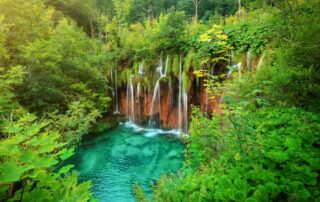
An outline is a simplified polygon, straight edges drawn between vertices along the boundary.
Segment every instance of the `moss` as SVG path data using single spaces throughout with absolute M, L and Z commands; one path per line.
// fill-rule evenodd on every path
M 133 63 L 133 71 L 136 73 L 138 73 L 139 69 L 139 62 L 135 61 Z
M 170 75 L 172 72 L 172 67 L 173 59 L 172 55 L 167 56 L 169 57 L 168 65 L 167 70 L 167 75 Z
M 173 75 L 177 78 L 179 78 L 180 64 L 180 60 L 178 55 L 174 55 L 173 58 L 172 67 L 172 71 Z
M 192 70 L 199 70 L 201 66 L 201 60 L 198 54 L 192 51 L 189 51 L 187 55 L 184 60 L 184 72 L 189 72 L 191 67 L 192 68 L 194 69 Z
M 124 69 L 120 72 L 120 73 L 118 77 L 118 84 L 125 84 L 123 85 L 127 84 L 128 79 L 132 73 L 133 71 L 133 69 L 131 68 L 126 68 Z
M 183 86 L 186 91 L 189 91 L 191 87 L 192 83 L 192 80 L 186 72 L 183 72 L 182 77 L 183 82 Z

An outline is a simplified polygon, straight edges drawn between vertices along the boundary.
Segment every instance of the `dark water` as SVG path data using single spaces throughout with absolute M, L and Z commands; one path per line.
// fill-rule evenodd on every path
M 76 154 L 67 162 L 75 164 L 75 169 L 80 172 L 80 181 L 92 180 L 94 196 L 100 201 L 119 202 L 135 201 L 132 189 L 132 184 L 139 183 L 148 194 L 152 193 L 149 186 L 163 174 L 170 172 L 176 172 L 181 168 L 183 160 L 183 146 L 178 137 L 169 131 L 149 130 L 139 128 L 131 124 L 125 124 L 107 132 L 101 134 L 95 138 L 84 141 L 82 146 L 78 148 Z

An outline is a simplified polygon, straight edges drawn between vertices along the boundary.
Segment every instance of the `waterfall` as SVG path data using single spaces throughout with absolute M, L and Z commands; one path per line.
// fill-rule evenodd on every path
M 160 90 L 160 82 L 161 76 L 157 81 L 155 86 L 152 99 L 151 106 L 149 114 L 150 118 L 149 123 L 149 127 L 158 126 L 159 126 L 159 122 L 158 124 L 157 121 L 154 116 L 155 112 L 156 112 L 154 108 L 155 108 L 156 103 L 155 103 L 157 100 L 159 116 L 161 117 L 161 111 Z
M 110 78 L 112 90 L 112 95 L 114 103 L 114 110 L 115 108 L 114 114 L 116 111 L 115 107 L 116 109 L 115 95 L 115 87 L 113 77 L 113 69 L 111 65 L 110 70 Z
M 138 119 L 138 123 L 140 123 L 141 108 L 140 98 L 141 90 L 141 86 L 140 81 L 137 86 L 137 91 L 135 100 L 138 100 L 138 108 L 137 113 Z
M 163 75 L 161 71 L 161 77 L 166 77 L 167 73 L 167 71 L 169 60 L 169 55 L 167 55 L 165 66 L 164 72 Z
M 117 70 L 116 68 L 114 72 L 115 72 L 114 84 L 115 88 L 114 92 L 115 96 L 115 110 L 114 114 L 118 114 L 120 113 L 119 110 L 118 96 L 117 81 Z
M 163 63 L 162 52 L 159 60 L 159 66 L 157 68 L 158 73 L 159 71 L 160 77 L 160 78 L 165 77 L 166 77 L 167 73 L 167 70 L 169 62 L 169 55 L 167 55 L 165 64 L 165 68 L 163 68 Z
M 164 77 L 166 77 L 168 65 L 169 63 L 169 55 L 167 55 L 164 71 L 163 69 L 162 52 L 159 61 L 159 65 L 157 69 L 158 73 L 159 71 L 160 76 L 157 80 L 155 86 L 152 99 L 151 106 L 149 114 L 150 118 L 149 123 L 149 127 L 155 126 L 156 124 L 159 128 L 160 123 L 158 122 L 157 124 L 157 120 L 154 120 L 154 115 L 156 111 L 155 108 L 156 104 L 158 104 L 159 116 L 161 119 L 161 95 L 160 84 L 160 80 Z
M 262 54 L 262 55 L 257 66 L 257 69 L 258 71 L 263 63 L 264 58 L 264 54 Z
M 149 114 L 150 118 L 149 123 L 149 127 L 154 127 L 155 125 L 159 128 L 160 124 L 158 120 L 154 120 L 155 118 L 154 116 L 156 112 L 155 107 L 157 103 L 158 107 L 159 116 L 161 119 L 161 94 L 160 85 L 160 81 L 162 78 L 167 76 L 167 72 L 169 61 L 169 56 L 167 56 L 165 67 L 163 72 L 162 52 L 159 61 L 159 65 L 157 68 L 158 73 L 159 71 L 160 76 L 157 80 L 154 88 L 153 93 L 151 104 L 151 106 Z
M 127 82 L 127 88 L 126 111 L 126 115 L 129 119 L 130 121 L 135 122 L 135 117 L 134 94 L 134 89 L 132 81 L 132 76 L 134 75 L 130 75 Z
M 162 53 L 161 53 L 159 61 L 159 65 L 156 69 L 157 73 L 158 71 L 160 75 L 160 78 L 163 74 L 163 64 L 162 57 Z
M 129 117 L 129 98 L 130 88 L 129 79 L 128 77 L 127 86 L 126 101 L 126 117 Z
M 183 132 L 186 134 L 188 134 L 188 95 L 186 91 L 185 90 L 184 88 L 183 91 L 183 98 L 184 114 L 183 112 L 184 116 L 184 125 Z
M 252 67 L 251 62 L 251 51 L 250 49 L 247 53 L 247 60 L 246 63 L 248 72 L 249 71 L 251 71 L 251 65 Z
M 140 81 L 137 86 L 137 95 L 136 93 L 137 98 L 139 98 L 141 91 L 141 86 Z
M 178 124 L 180 131 L 182 128 L 182 113 L 181 115 L 182 109 L 182 102 L 181 104 L 182 98 L 182 55 L 180 55 L 179 68 L 179 87 L 178 104 Z
M 144 71 L 143 62 L 139 62 L 139 66 L 138 73 L 139 75 L 143 75 L 144 73 Z
M 131 111 L 130 118 L 131 120 L 129 121 L 135 122 L 135 113 L 134 98 L 134 88 L 132 82 L 132 74 L 130 77 L 130 90 L 131 94 L 130 92 L 131 104 Z
M 186 134 L 188 133 L 188 95 L 183 85 L 183 79 L 182 75 L 183 71 L 182 59 L 182 55 L 180 55 L 179 68 L 179 87 L 178 106 L 178 122 L 179 130 Z

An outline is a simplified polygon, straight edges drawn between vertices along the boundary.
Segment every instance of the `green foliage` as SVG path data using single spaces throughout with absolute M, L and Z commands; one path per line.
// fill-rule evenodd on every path
M 16 121 L 12 121 L 8 120 L 1 124 L 1 135 L 8 138 L 0 139 L 0 157 L 1 161 L 0 166 L 0 180 L 1 190 L 6 190 L 6 193 L 0 193 L 0 199 L 3 200 L 9 199 L 16 200 L 30 201 L 36 197 L 38 201 L 53 200 L 58 200 L 71 201 L 77 198 L 87 202 L 91 197 L 89 192 L 90 186 L 88 182 L 77 185 L 77 176 L 66 173 L 73 167 L 69 165 L 61 168 L 58 173 L 51 172 L 58 164 L 60 160 L 65 160 L 73 154 L 74 150 L 65 148 L 68 143 L 60 141 L 60 134 L 52 130 L 48 130 L 48 122 L 36 122 L 36 117 L 30 114 L 26 114 Z
M 0 12 L 3 18 L 2 23 L 6 24 L 8 29 L 6 37 L 6 47 L 12 58 L 18 58 L 20 51 L 20 47 L 29 43 L 37 39 L 46 37 L 48 35 L 53 22 L 52 17 L 53 13 L 53 9 L 46 8 L 42 0 L 33 0 L 27 1 L 19 0 L 15 1 L 5 0 L 0 2 Z
M 204 33 L 204 34 L 200 35 L 199 39 L 196 44 L 196 46 L 199 52 L 199 54 L 203 59 L 203 63 L 209 63 L 209 64 L 228 61 L 227 55 L 231 48 L 231 47 L 228 43 L 227 38 L 228 40 L 228 36 L 224 34 L 221 26 L 214 24 L 212 28 Z
M 115 8 L 116 14 L 116 18 L 119 23 L 122 24 L 126 23 L 127 21 L 128 16 L 130 12 L 132 2 L 129 0 L 123 0 L 125 1 L 119 0 L 112 0 L 113 3 Z
M 135 195 L 135 198 L 138 200 L 136 201 L 143 202 L 147 202 L 147 197 L 139 184 L 135 184 L 133 187 L 133 191 Z
M 26 64 L 29 66 L 28 70 L 28 79 L 20 90 L 23 94 L 20 98 L 22 102 L 26 104 L 30 109 L 39 111 L 42 110 L 47 110 L 60 109 L 66 105 L 74 97 L 70 97 L 71 94 L 77 93 L 72 89 L 72 85 L 76 83 L 85 83 L 87 87 L 99 93 L 106 89 L 105 85 L 106 79 L 96 68 L 92 68 L 96 65 L 94 60 L 95 54 L 93 51 L 95 48 L 85 34 L 75 27 L 75 25 L 65 20 L 61 20 L 52 35 L 46 40 L 37 40 L 24 48 L 24 56 Z M 44 50 L 40 52 L 39 50 Z
M 52 6 L 58 11 L 62 13 L 62 15 L 67 16 L 75 21 L 79 27 L 83 27 L 86 32 L 87 33 L 91 35 L 94 34 L 94 30 L 100 28 L 98 27 L 99 21 L 99 14 L 97 10 L 97 6 L 98 6 L 95 0 L 82 1 L 78 0 L 57 0 L 53 1 L 49 0 L 45 0 L 45 3 L 51 6 Z M 59 13 L 60 14 L 55 14 L 57 15 L 61 14 Z
M 223 104 L 219 105 L 221 112 L 210 115 L 203 115 L 198 108 L 194 108 L 190 129 L 190 139 L 187 146 L 185 166 L 179 177 L 169 176 L 162 177 L 154 189 L 154 201 L 316 201 L 320 200 L 319 183 L 319 177 L 320 163 L 318 157 L 320 153 L 319 145 L 320 139 L 319 135 L 320 121 L 318 102 L 319 98 L 318 62 L 318 51 L 314 50 L 304 57 L 299 57 L 309 51 L 303 51 L 308 42 L 295 46 L 306 39 L 305 28 L 309 27 L 311 33 L 318 29 L 314 22 L 318 20 L 311 17 L 318 12 L 318 6 L 311 9 L 309 5 L 297 1 L 291 12 L 287 6 L 281 18 L 277 9 L 267 12 L 258 11 L 247 14 L 239 24 L 237 22 L 230 26 L 231 17 L 227 21 L 227 29 L 231 44 L 237 41 L 237 45 L 232 44 L 238 53 L 247 51 L 250 43 L 250 49 L 257 54 L 261 52 L 262 48 L 268 46 L 272 48 L 264 52 L 264 60 L 255 73 L 242 72 L 241 78 L 237 75 L 231 74 L 228 81 L 222 82 L 226 75 L 211 75 L 204 69 L 194 72 L 199 76 L 206 79 L 206 86 L 214 101 L 218 96 Z M 273 44 L 268 44 L 273 29 L 282 35 L 274 39 Z M 211 38 L 206 34 L 201 37 L 203 42 L 210 42 Z M 285 1 L 286 6 L 293 4 L 293 1 Z M 277 22 L 270 30 L 270 22 Z M 311 43 L 316 43 L 317 39 L 313 38 Z M 259 18 L 252 13 L 260 13 Z M 300 18 L 297 13 L 305 13 Z M 294 30 L 303 24 L 303 28 Z M 238 34 L 231 33 L 238 29 Z M 284 36 L 289 37 L 284 41 Z M 309 44 L 308 48 L 314 48 Z
M 250 49 L 256 55 L 260 54 L 266 45 L 270 42 L 273 37 L 273 32 L 275 28 L 274 23 L 272 16 L 272 10 L 267 12 L 261 9 L 262 10 L 256 10 L 248 14 L 238 22 L 238 20 L 234 22 L 235 19 L 231 17 L 227 20 L 228 24 L 226 26 L 226 31 L 229 37 L 228 41 L 234 48 L 238 53 L 244 53 Z
M 304 201 L 310 199 L 319 199 L 320 194 L 317 190 L 317 178 L 319 170 L 319 161 L 317 157 L 320 151 L 317 145 L 320 139 L 316 132 L 320 126 L 320 118 L 317 114 L 306 112 L 293 108 L 282 109 L 278 108 L 265 108 L 253 113 L 247 113 L 240 111 L 236 114 L 226 115 L 232 118 L 231 122 L 228 118 L 219 117 L 211 119 L 206 118 L 196 110 L 192 121 L 190 132 L 192 141 L 188 148 L 190 157 L 186 163 L 196 170 L 181 177 L 170 181 L 163 179 L 159 182 L 159 188 L 155 190 L 156 201 L 178 201 L 183 198 L 187 200 L 211 201 L 216 200 L 236 200 L 243 201 L 247 200 L 262 201 L 284 200 L 290 198 L 295 201 Z
M 172 50 L 179 51 L 180 48 L 184 41 L 185 29 L 184 13 L 171 11 L 166 15 L 161 15 L 159 18 L 159 24 L 155 27 L 156 31 L 155 35 L 153 39 L 157 44 L 158 48 L 158 50 Z
M 0 16 L 0 34 L 1 32 L 0 37 L 0 57 L 2 61 L 3 59 L 8 57 L 8 55 L 7 51 L 5 47 L 6 36 L 5 32 L 9 31 L 8 30 L 8 25 L 4 24 L 3 21 L 3 16 Z
M 194 71 L 197 70 L 201 69 L 201 59 L 198 54 L 192 51 L 189 51 L 187 55 L 184 60 L 184 70 L 185 72 L 189 72 L 189 69 L 192 67 Z

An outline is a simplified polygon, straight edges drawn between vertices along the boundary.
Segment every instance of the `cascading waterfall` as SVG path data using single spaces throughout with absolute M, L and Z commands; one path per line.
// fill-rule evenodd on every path
M 183 98 L 184 114 L 184 125 L 183 132 L 186 134 L 188 134 L 188 95 L 185 90 L 184 88 L 183 90 Z
M 188 95 L 183 85 L 183 80 L 182 76 L 183 70 L 182 59 L 183 61 L 182 55 L 180 55 L 179 68 L 179 88 L 178 107 L 178 120 L 179 130 L 186 134 L 188 133 Z
M 152 99 L 151 106 L 149 114 L 150 118 L 149 123 L 149 127 L 153 127 L 155 126 L 159 127 L 160 124 L 159 124 L 157 120 L 155 120 L 154 114 L 156 113 L 155 106 L 158 105 L 159 118 L 160 116 L 161 118 L 161 99 L 160 80 L 164 77 L 166 77 L 169 59 L 169 56 L 167 56 L 164 70 L 163 69 L 162 52 L 159 61 L 159 65 L 157 69 L 158 73 L 159 71 L 160 76 L 157 80 L 155 86 Z
M 149 126 L 150 127 L 156 126 L 159 127 L 159 123 L 158 125 L 156 118 L 155 120 L 154 114 L 156 113 L 155 107 L 157 104 L 158 108 L 159 115 L 161 118 L 160 113 L 161 113 L 160 94 L 160 78 L 159 78 L 156 83 L 154 90 L 152 99 L 151 106 L 149 114 L 150 115 Z
M 114 114 L 118 114 L 120 113 L 119 110 L 118 95 L 117 79 L 117 70 L 116 68 L 114 72 L 115 74 L 114 82 L 115 90 L 114 89 L 115 97 L 115 110 Z
M 139 75 L 143 75 L 144 73 L 144 71 L 143 62 L 140 62 L 139 65 L 138 73 Z
M 163 74 L 161 70 L 161 77 L 166 77 L 167 73 L 168 64 L 169 60 L 169 55 L 167 55 L 165 66 L 165 68 Z
M 134 89 L 132 81 L 132 76 L 134 75 L 132 75 L 128 78 L 127 87 L 127 91 L 126 108 L 126 115 L 129 119 L 129 121 L 134 122 L 135 122 L 135 115 L 134 98 Z
M 138 123 L 140 123 L 141 109 L 140 97 L 141 91 L 141 83 L 139 82 L 137 86 L 137 91 L 135 100 L 138 100 L 138 107 L 139 105 L 138 109 L 137 114 L 138 119 Z
M 126 117 L 129 117 L 129 98 L 130 88 L 129 79 L 128 77 L 127 86 L 127 91 L 126 96 L 127 94 L 126 99 Z
M 115 89 L 113 75 L 113 68 L 111 65 L 110 72 L 110 79 L 112 87 L 112 95 L 114 102 L 114 107 L 115 111 L 113 112 L 115 115 L 116 109 L 115 94 Z
M 183 129 L 182 128 L 182 113 L 181 115 L 182 109 L 182 101 L 181 103 L 182 99 L 182 55 L 180 55 L 179 68 L 179 87 L 178 104 L 178 122 L 179 130 Z
M 130 118 L 131 120 L 129 121 L 135 122 L 135 113 L 134 98 L 134 89 L 132 81 L 132 74 L 130 77 L 130 90 L 131 94 L 130 92 L 131 104 L 131 111 Z

